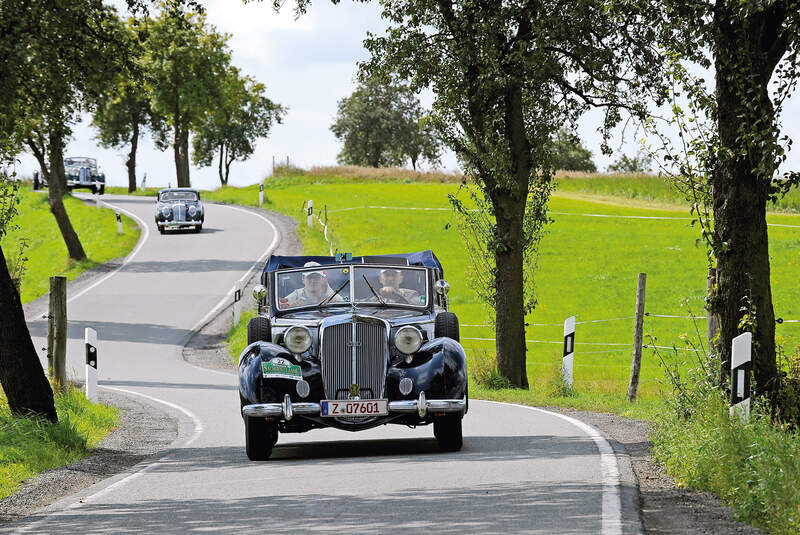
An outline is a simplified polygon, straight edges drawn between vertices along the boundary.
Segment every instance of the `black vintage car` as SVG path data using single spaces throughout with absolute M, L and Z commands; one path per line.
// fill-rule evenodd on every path
M 155 224 L 162 235 L 169 229 L 192 229 L 196 232 L 201 232 L 204 221 L 204 209 L 198 190 L 187 188 L 167 188 L 159 191 L 155 209 Z
M 457 315 L 447 311 L 447 285 L 440 262 L 431 251 L 374 257 L 271 256 L 253 293 L 259 304 L 259 314 L 248 323 L 248 345 L 240 355 L 238 370 L 241 411 L 245 423 L 246 453 L 251 460 L 268 459 L 280 433 L 302 432 L 325 427 L 357 431 L 389 423 L 413 426 L 432 424 L 441 451 L 456 451 L 462 448 L 462 419 L 468 408 L 466 355 L 460 343 Z

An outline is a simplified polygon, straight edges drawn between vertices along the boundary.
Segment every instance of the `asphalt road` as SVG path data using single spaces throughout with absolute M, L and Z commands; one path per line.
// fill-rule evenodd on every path
M 137 249 L 121 269 L 68 297 L 69 339 L 67 367 L 73 377 L 84 377 L 84 327 L 98 330 L 100 385 L 143 397 L 180 418 L 180 437 L 166 452 L 128 472 L 83 491 L 1 531 L 32 533 L 185 533 L 194 531 L 284 533 L 420 533 L 625 533 L 639 530 L 634 512 L 626 509 L 617 461 L 608 443 L 594 430 L 570 418 L 530 408 L 472 400 L 464 425 L 464 448 L 458 453 L 439 453 L 430 427 L 412 429 L 392 425 L 357 433 L 330 429 L 281 436 L 270 461 L 255 463 L 246 458 L 235 375 L 193 367 L 181 358 L 181 348 L 188 338 L 230 295 L 231 287 L 278 243 L 277 231 L 263 216 L 233 207 L 208 204 L 204 232 L 158 235 L 152 219 L 153 199 L 107 196 L 105 200 L 138 217 L 146 228 Z M 28 322 L 38 348 L 42 346 L 47 323 L 33 315 Z

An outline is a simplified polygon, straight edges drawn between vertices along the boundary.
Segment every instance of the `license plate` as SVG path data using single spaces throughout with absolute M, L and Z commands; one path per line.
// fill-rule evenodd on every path
M 167 224 L 169 225 L 167 226 L 172 227 L 178 227 L 182 226 L 182 223 L 176 222 L 171 222 Z
M 378 400 L 322 400 L 321 405 L 321 416 L 325 417 L 370 416 L 379 416 L 388 414 L 388 399 L 380 399 Z

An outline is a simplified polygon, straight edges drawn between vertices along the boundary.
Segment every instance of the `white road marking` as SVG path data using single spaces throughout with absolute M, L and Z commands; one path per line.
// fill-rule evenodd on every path
M 510 403 L 482 400 L 488 403 L 501 404 L 525 409 L 554 416 L 570 423 L 577 427 L 591 437 L 598 449 L 600 456 L 602 487 L 601 535 L 620 535 L 622 531 L 622 511 L 620 493 L 620 475 L 616 457 L 611 446 L 598 430 L 591 426 L 574 418 L 561 414 L 534 407 Z

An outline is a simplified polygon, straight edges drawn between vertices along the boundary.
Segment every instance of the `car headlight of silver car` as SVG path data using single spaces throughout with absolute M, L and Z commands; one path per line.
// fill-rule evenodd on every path
M 423 339 L 421 332 L 416 327 L 410 326 L 404 326 L 397 330 L 394 339 L 395 345 L 400 352 L 407 355 L 413 354 L 421 347 Z
M 196 206 L 192 205 L 188 207 L 188 212 L 191 217 L 194 217 L 198 211 Z
M 170 206 L 163 206 L 161 209 L 161 213 L 164 217 L 168 217 L 170 216 L 172 211 Z
M 312 335 L 308 328 L 301 326 L 293 326 L 287 330 L 284 336 L 284 345 L 294 354 L 302 354 L 310 348 L 312 341 Z

